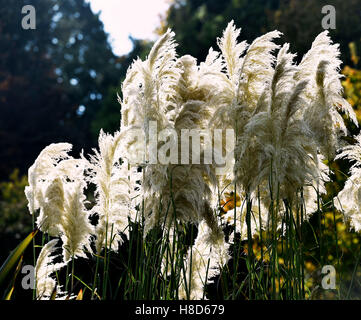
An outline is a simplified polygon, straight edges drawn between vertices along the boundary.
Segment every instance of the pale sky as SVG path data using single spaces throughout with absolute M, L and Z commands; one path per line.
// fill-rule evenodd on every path
M 92 11 L 97 13 L 101 10 L 100 18 L 103 22 L 105 31 L 109 34 L 109 40 L 113 48 L 113 52 L 117 55 L 127 54 L 132 48 L 132 44 L 128 37 L 130 35 L 135 38 L 155 40 L 157 37 L 154 31 L 160 24 L 159 14 L 164 15 L 169 5 L 169 0 L 87 0 L 91 5 Z

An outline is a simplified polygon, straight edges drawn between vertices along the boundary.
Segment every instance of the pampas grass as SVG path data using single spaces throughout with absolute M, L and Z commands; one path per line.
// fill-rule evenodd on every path
M 334 159 L 340 144 L 340 137 L 348 134 L 342 113 L 357 125 L 355 114 L 342 95 L 339 71 L 340 63 L 338 45 L 333 44 L 326 31 L 317 36 L 310 50 L 297 65 L 287 43 L 280 47 L 273 42 L 282 35 L 276 30 L 259 37 L 250 44 L 238 41 L 242 33 L 231 21 L 217 42 L 219 52 L 211 48 L 205 62 L 199 62 L 189 54 L 178 58 L 173 32 L 169 29 L 154 45 L 145 61 L 138 59 L 129 67 L 122 89 L 120 130 L 111 135 L 100 131 L 98 145 L 91 156 L 81 155 L 78 160 L 68 155 L 72 145 L 64 143 L 50 145 L 44 149 L 29 170 L 29 185 L 25 190 L 30 212 L 36 219 L 37 226 L 43 233 L 43 247 L 36 264 L 37 298 L 51 298 L 56 287 L 59 298 L 66 295 L 51 275 L 67 264 L 66 289 L 71 276 L 70 295 L 74 293 L 74 280 L 91 290 L 91 299 L 208 299 L 210 285 L 216 283 L 224 299 L 304 299 L 310 296 L 306 285 L 304 228 L 315 212 L 322 215 L 322 195 L 326 193 L 325 185 L 330 179 L 330 171 L 325 162 Z M 349 179 L 335 201 L 336 209 L 343 211 L 356 230 L 360 230 L 360 136 L 357 145 L 344 147 L 336 159 L 345 158 L 354 161 Z M 222 130 L 219 154 L 210 149 L 205 139 L 200 140 L 199 151 L 191 142 L 185 151 L 181 137 L 185 130 Z M 74 274 L 76 257 L 96 263 L 92 271 L 92 283 L 87 284 Z M 223 154 L 231 155 L 230 161 L 220 171 L 215 159 Z M 61 239 L 63 262 L 55 264 L 53 254 Z M 226 144 L 226 129 L 234 131 L 232 144 Z M 155 136 L 149 130 L 154 123 L 163 136 Z M 114 265 L 119 269 L 116 276 L 109 271 Z M 212 163 L 203 162 L 211 151 Z M 247 271 L 244 277 L 239 270 L 242 266 Z M 161 153 L 164 159 L 157 158 Z

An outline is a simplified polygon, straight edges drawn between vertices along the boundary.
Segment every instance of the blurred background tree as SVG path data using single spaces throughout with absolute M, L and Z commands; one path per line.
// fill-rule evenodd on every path
M 313 40 L 323 29 L 321 23 L 323 17 L 322 8 L 326 5 L 333 5 L 336 10 L 336 30 L 329 29 L 333 42 L 340 43 L 342 59 L 345 63 L 350 64 L 348 44 L 353 41 L 361 42 L 361 0 L 351 0 L 347 1 L 341 0 L 228 0 L 222 1 L 212 0 L 174 0 L 157 31 L 162 34 L 169 27 L 175 31 L 177 40 L 181 45 L 178 51 L 181 55 L 190 54 L 203 61 L 210 47 L 216 48 L 216 38 L 220 36 L 229 21 L 234 20 L 237 27 L 242 27 L 240 39 L 250 42 L 263 33 L 277 29 L 284 34 L 282 41 L 290 42 L 292 51 L 297 53 L 299 59 L 308 51 Z
M 221 36 L 229 21 L 234 20 L 236 26 L 242 28 L 240 39 L 245 39 L 250 41 L 254 39 L 270 29 L 267 13 L 275 11 L 279 8 L 279 0 L 227 0 L 223 1 L 213 0 L 174 0 L 172 3 L 161 25 L 158 29 L 158 33 L 163 33 L 169 26 L 176 34 L 176 40 L 181 44 L 178 49 L 179 55 L 189 54 L 200 60 L 204 60 L 210 47 L 217 48 L 216 39 Z
M 290 48 L 301 58 L 308 51 L 313 40 L 320 32 L 324 31 L 320 23 L 325 15 L 322 12 L 322 8 L 327 5 L 331 5 L 335 7 L 336 13 L 336 29 L 329 29 L 330 35 L 333 41 L 340 44 L 341 58 L 345 65 L 352 62 L 350 57 L 349 44 L 351 42 L 361 43 L 361 0 L 350 0 L 346 1 L 340 0 L 331 0 L 333 1 L 323 0 L 304 1 L 296 0 L 281 0 L 278 9 L 272 12 L 268 12 L 269 22 L 270 29 L 279 29 L 284 35 L 283 40 L 290 43 Z
M 71 102 L 67 97 L 65 88 L 58 84 L 54 71 L 54 62 L 50 54 L 51 38 L 50 24 L 52 17 L 52 2 L 46 0 L 42 1 L 37 12 L 38 22 L 37 30 L 24 30 L 20 27 L 21 17 L 20 13 L 25 1 L 16 1 L 10 7 L 7 1 L 1 0 L 0 5 L 1 10 L 0 29 L 0 147 L 0 175 L 2 179 L 6 178 L 15 167 L 20 168 L 23 173 L 27 166 L 31 163 L 38 152 L 51 141 L 58 141 L 71 135 L 66 124 L 67 115 L 71 109 Z
M 0 182 L 0 241 L 1 245 L 0 256 L 0 261 L 5 260 L 10 250 L 14 249 L 19 242 L 24 238 L 24 236 L 30 233 L 32 229 L 32 218 L 30 214 L 28 214 L 27 201 L 24 195 L 24 187 L 28 184 L 27 177 L 19 175 L 19 170 L 15 169 L 9 178 L 9 181 L 4 182 Z
M 41 150 L 51 142 L 68 141 L 74 144 L 75 149 L 83 148 L 88 149 L 94 145 L 101 125 L 106 130 L 113 130 L 119 127 L 119 105 L 114 97 L 121 80 L 131 60 L 141 53 L 143 42 L 134 40 L 135 46 L 130 58 L 124 57 L 120 58 L 114 55 L 99 17 L 91 11 L 89 4 L 82 0 L 57 1 L 53 0 L 37 0 L 32 2 L 36 9 L 37 30 L 22 30 L 21 25 L 21 9 L 28 1 L 16 1 L 10 7 L 7 1 L 0 0 L 0 115 L 0 179 L 6 179 L 14 168 L 19 168 L 21 173 L 25 173 Z M 114 117 L 109 117 L 107 110 L 111 113 Z

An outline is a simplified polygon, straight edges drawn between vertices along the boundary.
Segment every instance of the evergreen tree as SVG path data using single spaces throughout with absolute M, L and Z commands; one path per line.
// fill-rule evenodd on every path
M 0 136 L 0 178 L 6 178 L 16 166 L 24 173 L 34 160 L 37 154 L 47 145 L 52 142 L 66 141 L 74 144 L 75 148 L 89 149 L 97 139 L 91 132 L 91 124 L 102 105 L 104 97 L 108 94 L 109 88 L 118 85 L 120 78 L 119 72 L 121 67 L 119 59 L 113 54 L 99 17 L 92 12 L 89 4 L 82 0 L 57 1 L 53 0 L 18 0 L 9 5 L 8 1 L 0 0 Z M 20 22 L 25 15 L 21 13 L 22 7 L 30 4 L 36 9 L 36 30 L 23 30 Z

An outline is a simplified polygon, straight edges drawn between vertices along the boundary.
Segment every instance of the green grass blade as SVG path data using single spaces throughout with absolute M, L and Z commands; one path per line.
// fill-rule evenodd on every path
M 31 242 L 33 238 L 34 238 L 38 231 L 39 230 L 34 230 L 14 249 L 1 267 L 0 270 L 0 286 L 6 278 L 9 273 L 13 268 L 16 264 L 22 255 L 25 250 Z
M 16 268 L 12 281 L 10 288 L 7 293 L 4 299 L 5 300 L 11 300 L 11 298 L 15 288 L 15 282 L 18 274 L 21 268 L 23 261 L 23 256 L 21 256 L 21 257 Z

